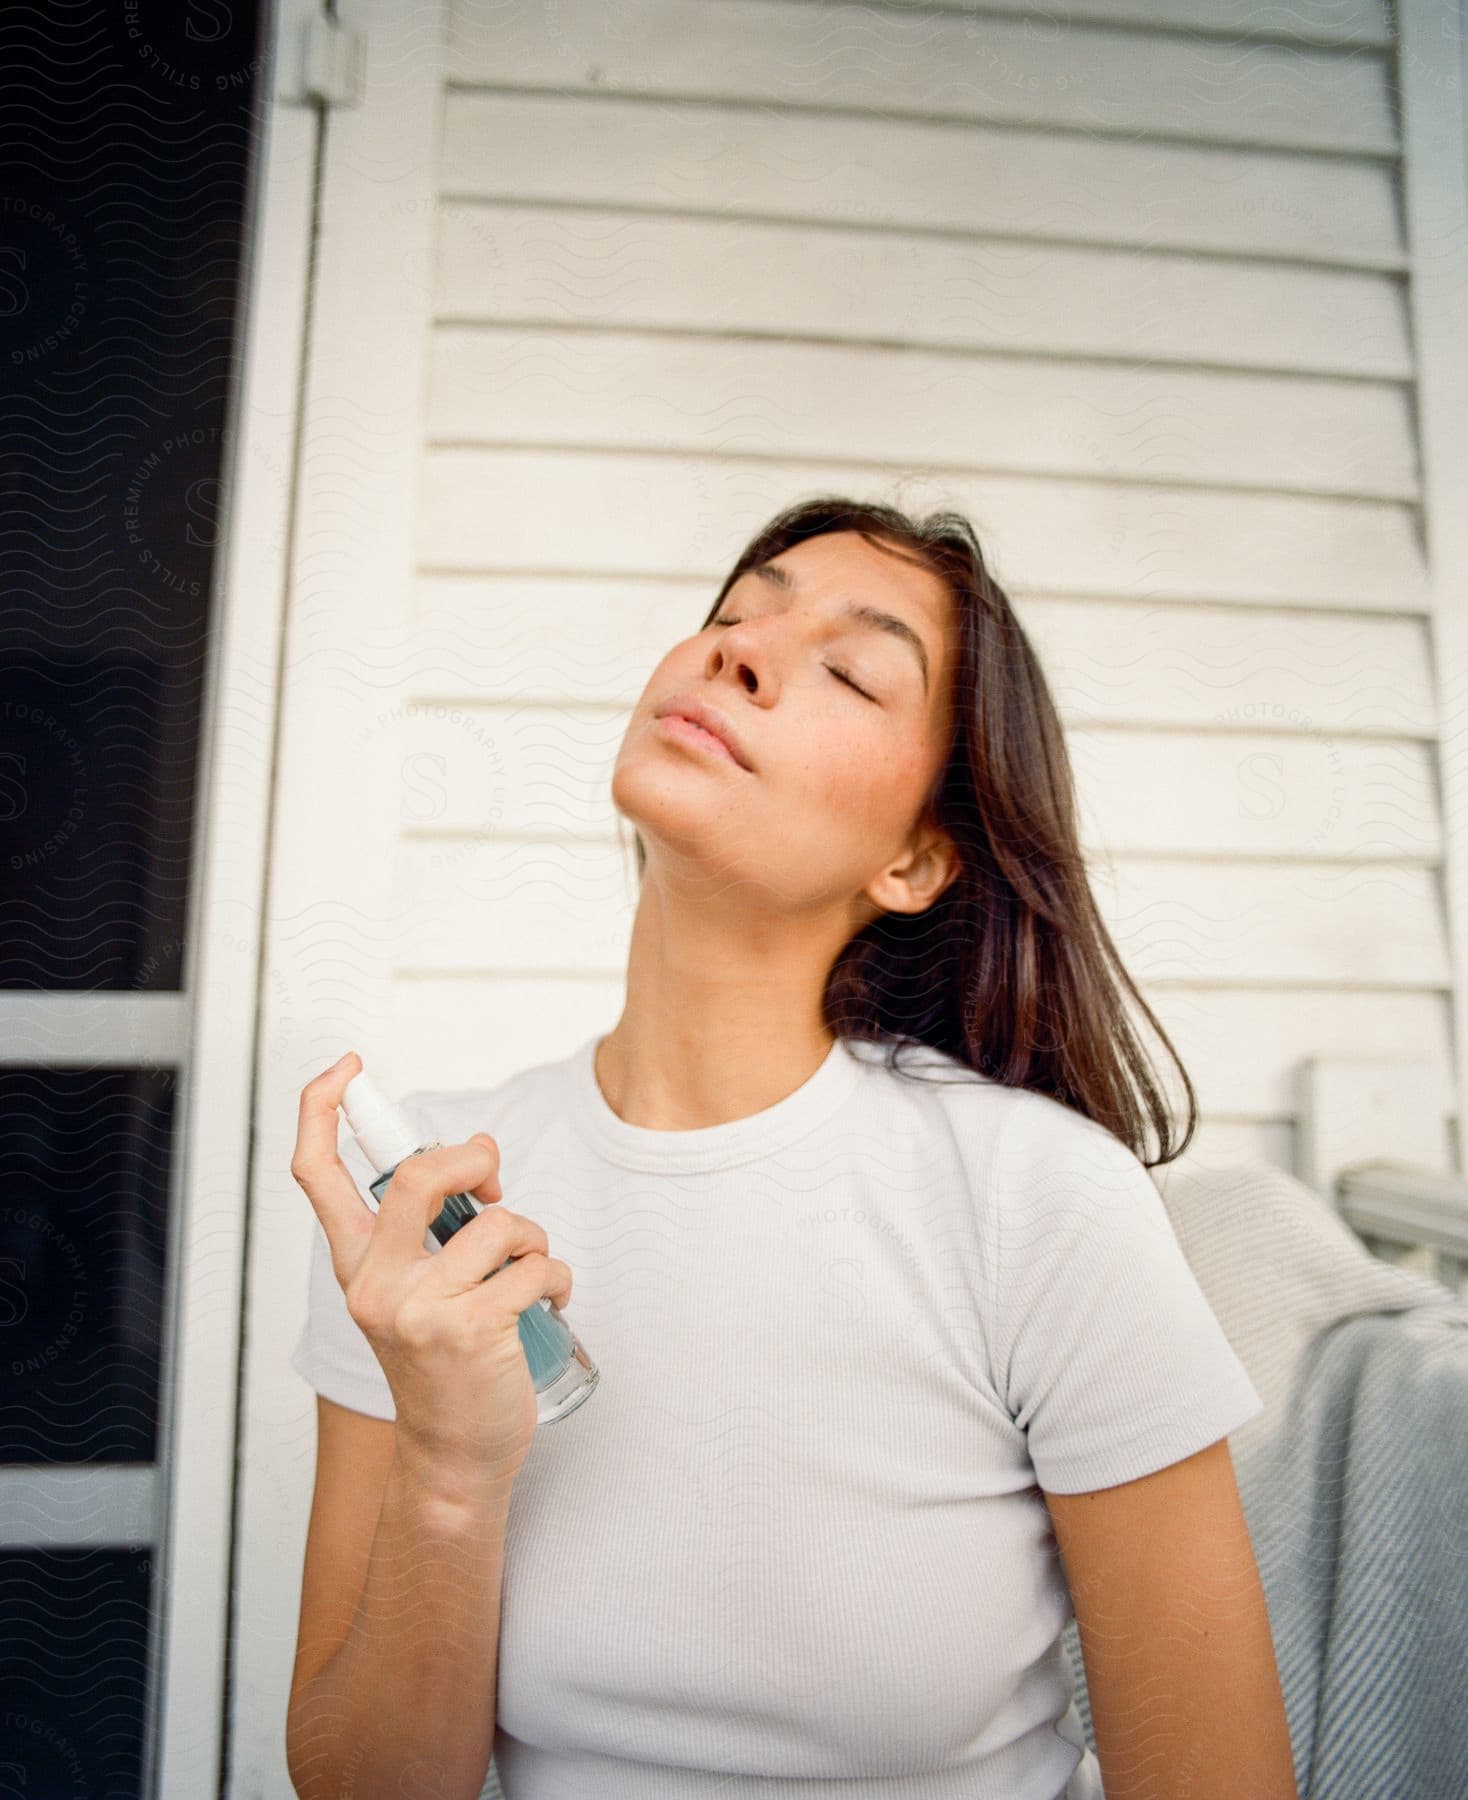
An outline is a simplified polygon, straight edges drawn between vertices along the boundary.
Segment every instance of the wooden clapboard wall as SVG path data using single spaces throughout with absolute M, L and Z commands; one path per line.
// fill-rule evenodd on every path
M 443 83 L 430 379 L 421 462 L 413 681 L 395 886 L 406 948 L 394 984 L 401 1062 L 423 1085 L 493 1080 L 616 1020 L 635 885 L 606 784 L 628 711 L 665 647 L 693 628 L 742 542 L 791 497 L 829 486 L 968 511 L 1045 660 L 1069 731 L 1098 895 L 1117 939 L 1192 1070 L 1205 1112 L 1199 1156 L 1254 1153 L 1292 1167 L 1298 1065 L 1345 1049 L 1429 1059 L 1449 1122 L 1451 987 L 1440 892 L 1433 700 L 1390 30 L 1385 0 L 1078 0 L 1064 9 L 765 0 L 457 0 Z

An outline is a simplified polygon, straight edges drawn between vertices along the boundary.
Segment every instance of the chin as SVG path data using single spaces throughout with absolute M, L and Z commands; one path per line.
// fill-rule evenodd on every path
M 652 769 L 638 759 L 617 767 L 612 776 L 611 795 L 616 810 L 641 836 L 650 858 L 661 852 L 678 865 L 702 864 L 723 882 L 760 882 L 763 835 L 752 832 L 749 820 L 731 806 L 698 769 Z

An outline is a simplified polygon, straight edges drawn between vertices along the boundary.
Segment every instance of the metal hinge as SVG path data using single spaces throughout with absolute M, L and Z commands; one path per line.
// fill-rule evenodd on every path
M 299 102 L 348 107 L 360 104 L 363 92 L 365 63 L 365 43 L 361 32 L 319 13 L 307 21 L 302 36 L 301 81 L 296 98 Z

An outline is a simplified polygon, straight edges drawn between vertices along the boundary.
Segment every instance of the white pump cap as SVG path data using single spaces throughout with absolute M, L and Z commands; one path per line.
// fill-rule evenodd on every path
M 364 1070 L 346 1084 L 341 1104 L 349 1126 L 365 1155 L 379 1174 L 394 1168 L 400 1161 L 424 1147 L 411 1121 L 401 1107 L 381 1093 Z

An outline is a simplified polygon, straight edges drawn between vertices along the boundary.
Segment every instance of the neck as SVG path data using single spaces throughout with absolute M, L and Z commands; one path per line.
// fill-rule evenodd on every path
M 598 1047 L 595 1069 L 599 1085 L 611 1109 L 628 1124 L 666 1130 L 699 1129 L 749 1116 L 785 1098 L 816 1072 L 834 1040 L 822 1017 L 821 1001 L 829 968 L 850 934 L 850 926 L 826 916 L 804 918 L 751 910 L 747 894 L 680 901 L 658 882 L 649 866 L 634 918 L 623 1011 L 617 1024 Z

